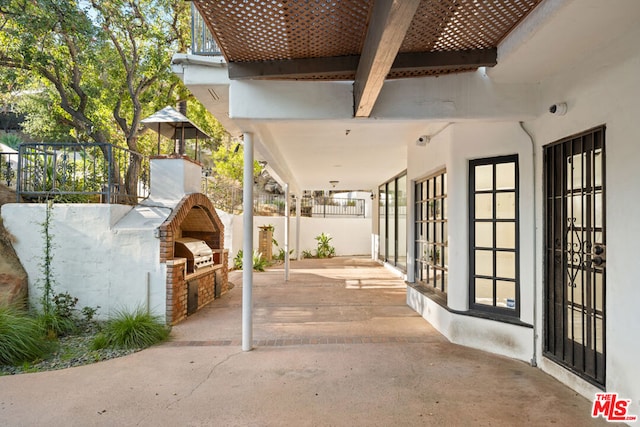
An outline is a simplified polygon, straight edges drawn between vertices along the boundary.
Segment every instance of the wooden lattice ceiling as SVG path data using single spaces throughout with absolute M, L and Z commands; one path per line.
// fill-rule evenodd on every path
M 218 44 L 229 66 L 230 79 L 354 80 L 356 87 L 361 86 L 367 99 L 367 90 L 380 90 L 373 81 L 382 79 L 427 76 L 472 71 L 482 66 L 496 65 L 498 43 L 543 0 L 193 0 Z M 385 64 L 372 71 L 373 64 Z M 357 98 L 356 103 L 368 103 Z

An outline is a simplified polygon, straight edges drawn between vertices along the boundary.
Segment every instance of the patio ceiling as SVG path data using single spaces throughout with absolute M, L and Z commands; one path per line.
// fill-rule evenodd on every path
M 497 45 L 541 0 L 504 0 L 488 1 L 466 0 L 261 0 L 225 1 L 193 0 L 217 42 L 228 64 L 230 79 L 354 80 L 354 117 L 369 117 L 386 79 L 458 73 L 496 64 Z
M 577 67 L 597 70 L 622 60 L 629 49 L 636 49 L 640 3 L 636 0 L 616 0 L 616 7 L 602 0 L 484 1 L 463 0 L 384 1 L 386 5 L 399 3 L 403 10 L 387 9 L 385 13 L 373 11 L 378 2 L 359 0 L 194 0 L 220 45 L 227 62 L 185 54 L 177 63 L 188 87 L 235 137 L 249 131 L 255 135 L 256 157 L 266 161 L 280 182 L 288 182 L 293 192 L 310 189 L 331 189 L 330 180 L 338 180 L 337 189 L 372 189 L 407 168 L 407 147 L 421 135 L 434 135 L 450 123 L 471 120 L 531 121 L 547 110 L 537 97 L 540 83 L 552 82 L 555 76 Z M 339 90 L 337 86 L 353 88 L 359 83 L 370 95 L 379 85 L 380 95 L 361 97 L 367 102 L 357 102 L 352 90 Z M 486 54 L 495 55 L 493 68 L 476 70 L 480 64 L 488 67 Z M 359 117 L 358 113 L 374 104 L 371 116 Z M 396 28 L 407 27 L 399 46 Z M 401 24 L 390 24 L 395 13 L 402 15 Z M 368 40 L 373 29 L 378 29 L 375 43 Z M 384 56 L 368 55 L 366 45 Z M 366 56 L 368 73 L 360 72 Z M 412 15 L 405 4 L 413 4 L 416 12 Z M 378 77 L 357 77 L 358 72 Z M 411 66 L 400 66 L 406 58 Z

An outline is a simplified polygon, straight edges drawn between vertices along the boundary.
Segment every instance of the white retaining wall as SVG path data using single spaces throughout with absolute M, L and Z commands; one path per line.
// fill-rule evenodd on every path
M 129 218 L 140 216 L 139 208 L 121 205 L 89 204 L 54 204 L 51 213 L 50 230 L 52 245 L 52 274 L 54 294 L 68 292 L 79 300 L 76 308 L 100 306 L 96 318 L 106 319 L 117 310 L 129 310 L 137 306 L 148 307 L 156 315 L 164 317 L 166 305 L 166 266 L 159 263 L 159 243 L 154 232 L 155 224 L 166 218 L 167 209 L 156 210 L 142 208 L 145 215 L 155 217 L 154 223 L 144 227 L 128 227 Z M 29 302 L 39 308 L 44 281 L 43 264 L 45 239 L 42 225 L 46 216 L 46 204 L 4 204 L 1 213 L 5 227 L 15 239 L 13 245 L 29 277 Z

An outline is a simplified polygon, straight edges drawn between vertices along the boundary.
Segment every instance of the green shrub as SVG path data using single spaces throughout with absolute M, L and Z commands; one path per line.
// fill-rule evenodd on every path
M 335 254 L 335 248 L 329 244 L 332 239 L 333 238 L 324 233 L 322 233 L 314 238 L 318 241 L 316 252 L 316 256 L 319 258 L 332 258 Z
M 161 318 L 147 313 L 145 308 L 138 307 L 131 312 L 125 311 L 120 311 L 111 319 L 106 322 L 102 331 L 92 342 L 92 348 L 96 349 L 110 347 L 115 348 L 134 349 L 145 348 L 157 343 L 165 340 L 169 337 L 170 329 L 164 323 Z
M 14 365 L 35 360 L 40 358 L 47 354 L 52 348 L 52 343 L 44 339 L 45 331 L 39 322 L 25 313 L 16 309 L 9 307 L 0 307 L 0 363 Z
M 240 270 L 242 269 L 243 261 L 243 250 L 239 250 L 237 254 L 234 258 L 234 268 Z
M 314 257 L 313 253 L 309 250 L 303 250 L 302 254 L 303 258 L 312 258 Z
M 50 313 L 45 313 L 38 315 L 36 319 L 45 332 L 46 336 L 49 338 L 54 338 L 71 334 L 77 330 L 77 326 L 75 320 L 72 318 L 63 317 L 54 312 Z
M 261 252 L 253 251 L 253 270 L 262 272 L 265 271 L 265 267 L 268 265 L 268 261 L 263 256 Z M 234 268 L 241 270 L 243 267 L 243 251 L 239 249 L 238 253 L 234 259 Z
M 255 251 L 253 253 L 253 270 L 258 271 L 264 272 L 265 268 L 268 264 L 268 263 L 267 259 L 263 257 L 262 253 Z

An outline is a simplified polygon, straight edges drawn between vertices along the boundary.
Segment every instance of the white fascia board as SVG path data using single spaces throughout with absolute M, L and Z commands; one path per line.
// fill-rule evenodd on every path
M 532 120 L 540 114 L 537 84 L 523 83 L 498 84 L 492 81 L 482 69 L 474 72 L 443 76 L 390 80 L 385 83 L 371 115 L 375 119 L 447 121 L 478 120 Z M 353 83 L 344 81 L 334 82 L 232 81 L 229 90 L 229 115 L 231 119 L 268 120 L 340 120 L 353 118 Z
M 268 120 L 273 119 L 309 119 L 313 120 L 336 119 L 349 119 L 353 117 L 353 83 L 344 81 L 337 82 L 295 81 L 244 81 L 236 80 L 231 82 L 229 93 L 230 97 L 230 103 L 229 114 L 232 119 Z
M 445 122 L 475 120 L 503 121 L 508 120 L 532 120 L 542 112 L 539 106 L 539 84 L 499 84 L 491 80 L 482 68 L 474 72 L 448 75 L 436 77 L 425 77 L 388 81 L 383 88 L 371 115 L 372 118 L 382 119 L 443 121 Z

